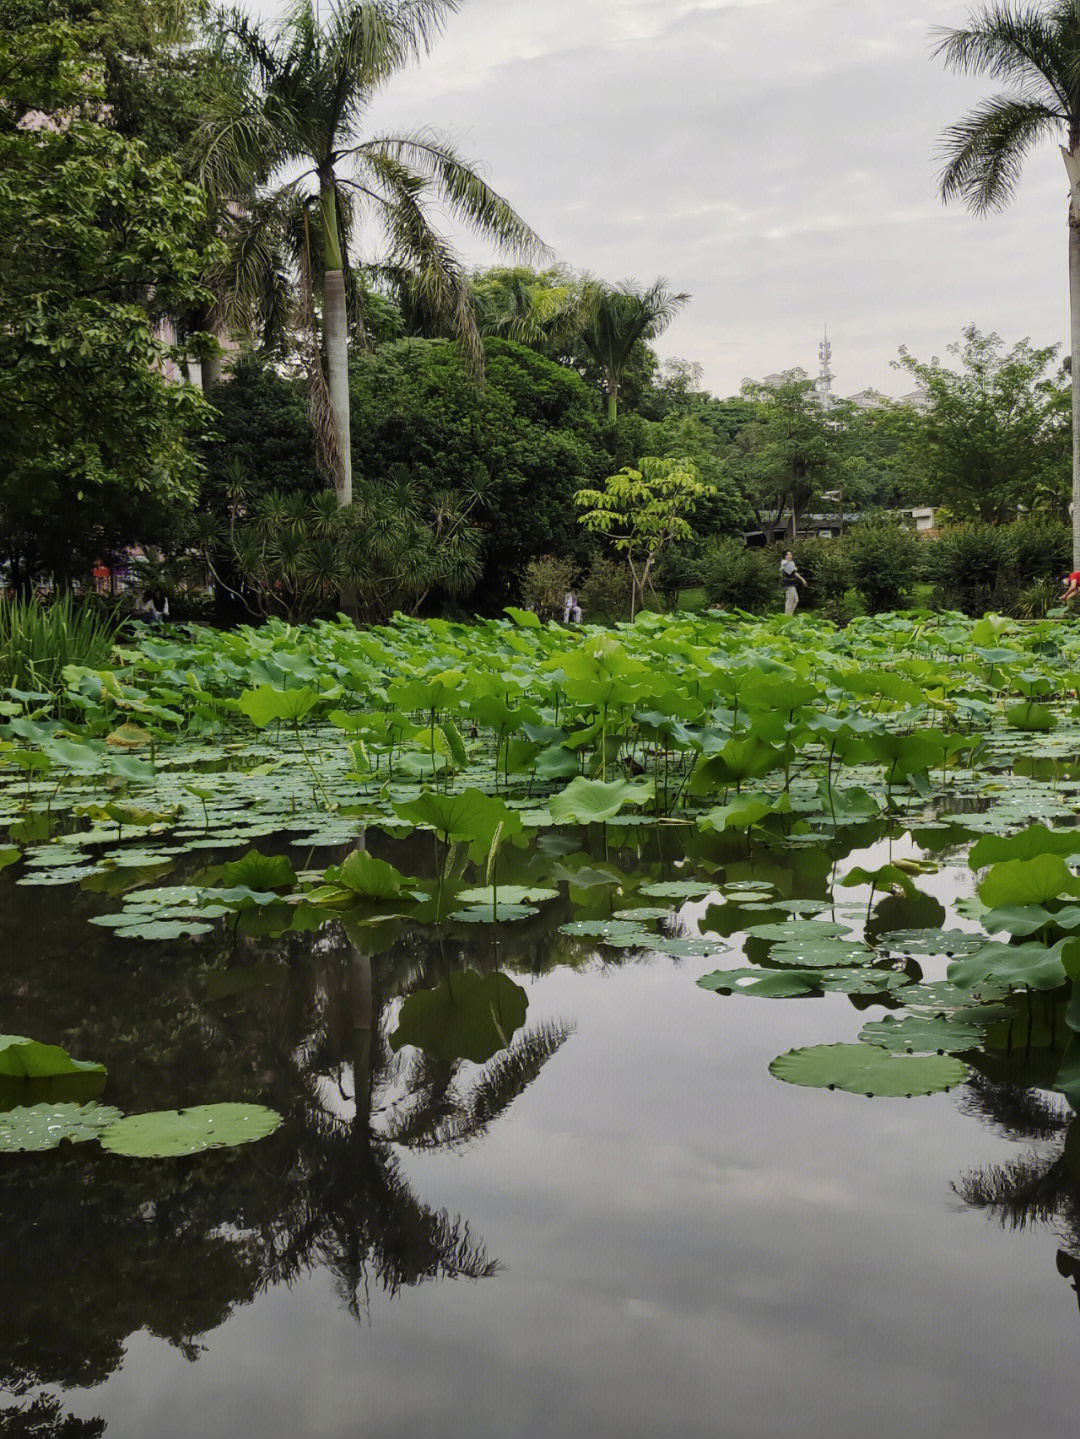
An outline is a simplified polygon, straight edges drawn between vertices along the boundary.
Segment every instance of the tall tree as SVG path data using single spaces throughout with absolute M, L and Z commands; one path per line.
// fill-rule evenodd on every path
M 792 534 L 797 536 L 799 517 L 815 494 L 820 493 L 839 462 L 838 432 L 821 406 L 812 381 L 799 378 L 796 372 L 786 372 L 778 385 L 747 384 L 743 395 L 757 405 L 756 421 L 740 430 L 728 452 L 728 468 L 753 510 L 768 544 L 789 510 Z
M 411 269 L 428 305 L 453 319 L 454 329 L 478 368 L 483 358 L 464 275 L 446 239 L 431 224 L 427 202 L 435 198 L 451 216 L 500 246 L 526 255 L 541 250 L 537 237 L 511 207 L 441 138 L 427 130 L 401 135 L 364 135 L 364 121 L 375 93 L 396 71 L 427 52 L 459 0 L 345 0 L 318 15 L 314 0 L 298 0 L 278 26 L 271 30 L 234 11 L 223 22 L 223 47 L 228 57 L 246 71 L 246 85 L 224 88 L 202 132 L 202 173 L 208 184 L 246 204 L 254 192 L 259 198 L 242 225 L 246 243 L 237 288 L 241 295 L 280 270 L 282 252 L 298 265 L 305 301 L 301 322 L 321 467 L 333 480 L 341 505 L 352 502 L 352 475 L 348 393 L 349 245 L 363 213 L 372 214 L 387 238 L 389 264 Z M 315 331 L 315 292 L 320 290 L 326 373 Z
M 995 3 L 975 12 L 966 28 L 946 31 L 936 51 L 957 71 L 989 75 L 1006 83 L 1007 90 L 984 101 L 944 133 L 947 161 L 940 183 L 944 200 L 960 196 L 977 214 L 1003 207 L 1013 196 L 1027 153 L 1043 138 L 1058 138 L 1070 185 L 1068 235 L 1072 401 L 1072 496 L 1073 566 L 1080 569 L 1080 0 L 1052 0 L 1044 5 Z
M 658 278 L 650 288 L 642 289 L 631 282 L 610 286 L 598 280 L 587 279 L 582 286 L 580 301 L 582 343 L 601 371 L 607 395 L 608 419 L 613 425 L 618 419 L 618 399 L 624 373 L 638 342 L 655 339 L 666 329 L 690 297 L 686 292 L 672 293 L 663 278 Z

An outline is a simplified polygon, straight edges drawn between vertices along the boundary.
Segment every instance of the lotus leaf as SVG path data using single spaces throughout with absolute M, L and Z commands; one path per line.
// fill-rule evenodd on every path
M 1030 859 L 1041 854 L 1058 854 L 1064 856 L 1080 854 L 1080 833 L 1075 830 L 1053 830 L 1039 822 L 1019 832 L 1006 836 L 993 834 L 980 837 L 969 852 L 968 861 L 973 871 L 1008 859 Z
M 458 922 L 492 924 L 498 922 L 510 922 L 536 915 L 539 911 L 536 906 L 525 904 L 508 902 L 504 904 L 500 901 L 497 906 L 493 903 L 473 905 L 466 909 L 451 912 L 450 919 Z
M 978 1047 L 983 1040 L 985 1028 L 974 1024 L 954 1022 L 941 1017 L 924 1017 L 910 1015 L 900 1019 L 887 1015 L 880 1020 L 870 1022 L 858 1033 L 860 1042 L 904 1053 L 961 1053 Z
M 60 1046 L 45 1044 L 23 1036 L 11 1035 L 0 1035 L 0 1075 L 38 1079 L 77 1073 L 106 1073 L 105 1066 L 99 1063 L 75 1060 Z
M 490 905 L 497 899 L 501 911 L 503 904 L 521 904 L 546 902 L 558 897 L 558 891 L 552 888 L 539 885 L 525 885 L 507 884 L 498 886 L 497 890 L 492 887 L 482 887 L 460 890 L 455 898 L 468 904 Z
M 1028 859 L 1010 859 L 994 864 L 978 887 L 978 895 L 983 904 L 990 908 L 1012 905 L 1040 904 L 1063 895 L 1080 893 L 1080 885 L 1061 855 L 1043 853 Z
M 645 804 L 652 798 L 653 788 L 650 782 L 632 782 L 622 778 L 606 783 L 600 780 L 591 780 L 579 776 L 571 780 L 562 792 L 550 797 L 548 807 L 556 824 L 582 824 L 606 822 L 614 818 L 626 804 Z
M 1009 706 L 1005 711 L 1006 721 L 1010 727 L 1018 730 L 1032 732 L 1041 732 L 1053 730 L 1056 726 L 1056 719 L 1051 709 L 1046 705 L 1031 700 Z
M 639 892 L 645 896 L 659 898 L 688 899 L 698 899 L 715 892 L 717 886 L 709 881 L 703 880 L 672 880 L 650 882 L 642 885 Z
M 121 1117 L 121 1110 L 95 1103 L 50 1105 L 43 1103 L 25 1107 L 14 1107 L 0 1113 L 0 1152 L 37 1151 L 55 1148 L 64 1143 L 79 1143 L 99 1138 L 102 1130 Z
M 826 937 L 819 940 L 812 936 L 799 940 L 789 940 L 772 944 L 768 954 L 769 962 L 795 967 L 832 968 L 872 964 L 877 958 L 876 952 L 868 946 L 858 941 Z
M 757 924 L 746 931 L 749 936 L 771 941 L 812 943 L 844 936 L 850 927 L 842 922 L 813 918 L 809 919 L 795 919 Z
M 467 788 L 456 795 L 425 790 L 416 800 L 395 803 L 393 807 L 395 814 L 415 825 L 434 829 L 445 841 L 490 844 L 500 826 L 504 839 L 522 831 L 522 821 L 519 812 L 510 809 L 500 800 L 476 788 Z
M 582 920 L 560 925 L 560 932 L 575 937 L 596 939 L 607 945 L 617 947 L 650 948 L 656 938 L 636 922 L 622 920 Z
M 841 1043 L 817 1045 L 789 1051 L 773 1060 L 769 1067 L 771 1074 L 786 1082 L 806 1086 L 841 1090 L 868 1096 L 910 1097 L 946 1091 L 962 1081 L 968 1074 L 968 1067 L 952 1057 L 939 1055 L 912 1056 L 895 1054 L 873 1045 Z
M 1019 946 L 987 941 L 975 954 L 967 958 L 955 960 L 949 965 L 947 973 L 950 981 L 961 989 L 973 989 L 988 984 L 1009 988 L 1029 988 L 1037 990 L 1052 990 L 1064 984 L 1066 979 L 1063 951 L 1076 944 L 1076 940 L 1061 940 L 1052 947 L 1030 941 Z
M 281 891 L 293 888 L 296 883 L 296 875 L 287 857 L 280 855 L 265 855 L 256 849 L 251 849 L 240 860 L 226 863 L 221 872 L 220 884 L 226 888 L 238 887 L 257 892 Z
M 949 958 L 972 954 L 984 944 L 983 936 L 955 930 L 918 929 L 890 931 L 879 936 L 877 942 L 880 948 L 895 953 L 918 956 L 940 956 Z
M 114 1122 L 100 1134 L 101 1146 L 113 1153 L 135 1158 L 155 1158 L 176 1157 L 199 1153 L 212 1148 L 233 1147 L 266 1137 L 279 1127 L 282 1117 L 275 1111 L 259 1104 L 219 1103 L 192 1107 L 178 1111 L 160 1111 L 128 1116 Z
M 325 882 L 365 898 L 382 900 L 397 899 L 405 888 L 415 886 L 416 880 L 405 876 L 393 866 L 371 855 L 365 850 L 358 850 L 350 854 L 343 863 L 328 867 L 324 875 Z
M 482 977 L 472 970 L 467 969 L 447 977 L 446 982 L 434 989 L 414 992 L 405 999 L 399 1012 L 397 1028 L 389 1039 L 394 1053 L 407 1044 L 419 1049 L 432 1058 L 445 1062 L 464 1059 L 483 1064 L 498 1051 L 508 1046 L 514 1034 L 525 1022 L 528 1002 L 526 991 L 499 971 Z
M 318 701 L 319 695 L 309 687 L 281 690 L 265 684 L 247 691 L 240 697 L 239 708 L 259 728 L 264 728 L 275 720 L 297 724 L 304 719 Z

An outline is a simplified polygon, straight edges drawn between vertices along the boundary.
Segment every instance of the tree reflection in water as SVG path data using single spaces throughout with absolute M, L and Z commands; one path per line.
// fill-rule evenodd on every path
M 450 961 L 423 936 L 400 936 L 375 958 L 335 923 L 315 935 L 242 938 L 229 970 L 204 965 L 198 975 L 125 975 L 126 995 L 112 1004 L 53 1016 L 55 1033 L 78 1034 L 78 1050 L 110 1060 L 110 1097 L 125 1108 L 176 1107 L 225 1095 L 273 1105 L 283 1116 L 282 1128 L 252 1150 L 215 1151 L 180 1162 L 119 1162 L 93 1145 L 14 1157 L 0 1168 L 0 1262 L 7 1292 L 20 1298 L 0 1311 L 0 1387 L 19 1402 L 0 1412 L 3 1433 L 74 1437 L 103 1433 L 104 1423 L 67 1416 L 44 1386 L 83 1388 L 100 1383 L 121 1366 L 127 1337 L 143 1329 L 196 1359 L 200 1338 L 267 1289 L 325 1267 L 350 1314 L 365 1317 L 374 1289 L 393 1297 L 406 1287 L 433 1280 L 490 1278 L 500 1267 L 462 1217 L 428 1206 L 414 1192 L 400 1162 L 405 1149 L 460 1145 L 480 1137 L 537 1076 L 568 1035 L 565 1027 L 538 1025 L 482 1066 L 433 1061 L 412 1048 L 395 1055 L 388 1041 L 388 1006 Z M 54 995 L 64 987 L 42 973 L 41 994 Z

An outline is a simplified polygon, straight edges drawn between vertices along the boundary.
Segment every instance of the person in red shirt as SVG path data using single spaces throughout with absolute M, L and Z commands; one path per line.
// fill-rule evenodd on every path
M 1059 598 L 1062 603 L 1075 598 L 1080 592 L 1080 571 L 1075 571 L 1063 577 L 1063 591 Z

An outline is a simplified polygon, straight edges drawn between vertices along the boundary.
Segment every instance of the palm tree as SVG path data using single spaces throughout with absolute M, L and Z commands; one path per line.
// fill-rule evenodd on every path
M 1058 138 L 1070 185 L 1069 244 L 1070 342 L 1072 390 L 1073 566 L 1080 569 L 1080 0 L 1055 0 L 1045 5 L 994 3 L 974 14 L 967 28 L 946 31 L 936 50 L 951 68 L 967 73 L 985 73 L 1006 82 L 1007 90 L 984 101 L 945 132 L 946 164 L 940 184 L 944 201 L 960 195 L 977 214 L 1003 207 L 1013 195 L 1026 155 L 1037 142 L 1047 137 Z
M 320 463 L 334 483 L 341 506 L 352 498 L 348 389 L 349 289 L 354 288 L 348 249 L 363 216 L 372 215 L 386 240 L 389 264 L 411 268 L 430 307 L 448 316 L 474 367 L 482 366 L 482 352 L 468 296 L 468 282 L 447 241 L 432 227 L 426 207 L 436 198 L 451 217 L 511 251 L 530 256 L 543 250 L 536 236 L 512 208 L 443 139 L 428 130 L 402 135 L 364 135 L 362 125 L 376 91 L 399 69 L 427 52 L 459 0 L 341 0 L 319 20 L 314 0 L 299 0 L 272 31 L 233 11 L 222 20 L 222 55 L 244 83 L 223 85 L 200 134 L 201 178 L 216 191 L 233 196 L 244 209 L 237 226 L 246 268 L 237 268 L 234 290 L 238 307 L 262 313 L 266 277 L 281 277 L 281 254 L 288 253 L 301 282 L 300 339 L 308 376 Z M 319 289 L 327 374 L 323 373 L 315 319 Z
M 600 369 L 607 393 L 608 418 L 613 424 L 618 418 L 618 397 L 623 375 L 636 343 L 655 339 L 664 331 L 690 297 L 687 292 L 671 293 L 664 278 L 658 278 L 649 289 L 640 289 L 631 281 L 613 287 L 593 279 L 585 279 L 580 294 L 581 340 L 589 354 Z

